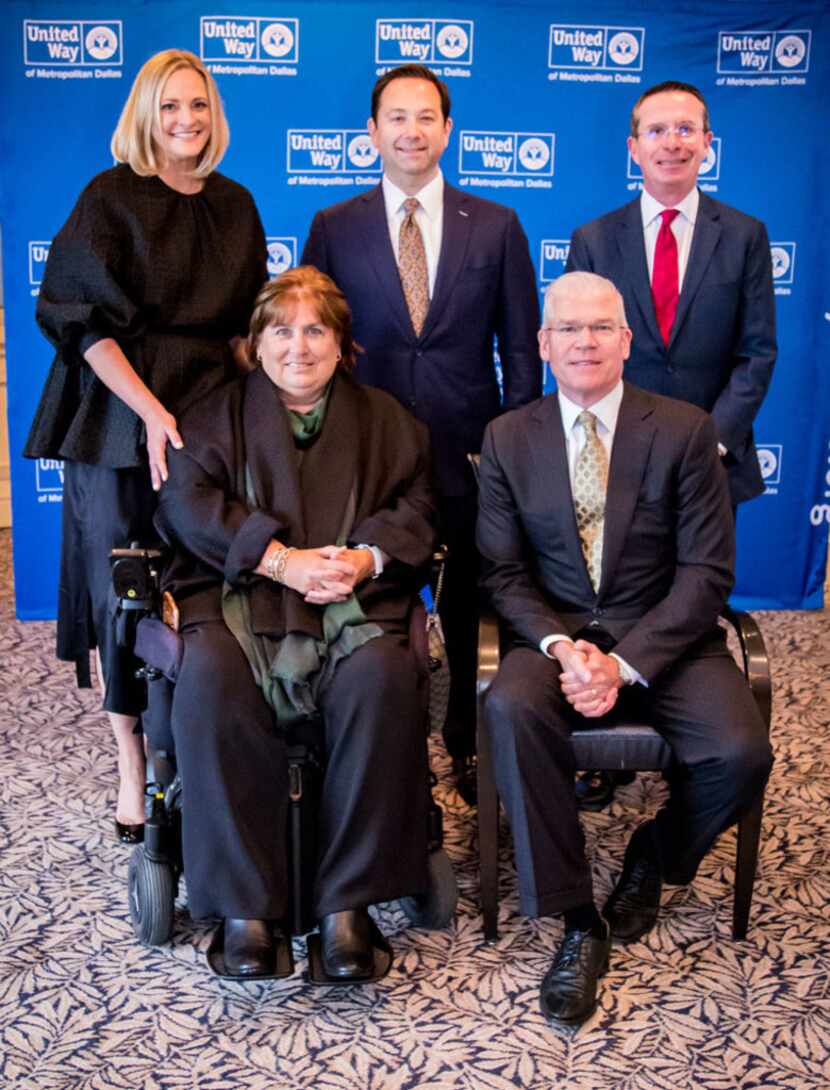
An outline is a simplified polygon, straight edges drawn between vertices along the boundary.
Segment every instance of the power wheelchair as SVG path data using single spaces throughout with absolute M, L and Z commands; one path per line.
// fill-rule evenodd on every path
M 164 557 L 162 549 L 130 546 L 110 551 L 118 642 L 143 662 L 136 674 L 148 682 L 148 714 L 141 718 L 148 741 L 148 795 L 151 803 L 142 843 L 133 848 L 128 867 L 129 912 L 136 937 L 146 945 L 164 945 L 173 933 L 174 909 L 183 870 L 181 831 L 182 782 L 177 770 L 170 720 L 173 689 L 181 656 L 181 641 L 169 623 L 160 588 Z M 294 937 L 307 936 L 308 957 L 307 981 L 316 984 L 352 983 L 327 976 L 322 965 L 318 935 L 310 934 L 316 925 L 311 903 L 316 867 L 316 820 L 323 762 L 319 716 L 287 728 L 289 788 L 287 841 L 289 869 L 288 914 L 284 929 Z M 398 903 L 413 927 L 433 929 L 447 927 L 454 917 L 459 893 L 453 869 L 443 848 L 443 815 L 430 793 L 436 777 L 430 773 L 428 822 L 428 892 L 403 898 Z M 418 668 L 418 686 L 426 732 L 429 728 L 429 675 L 439 663 L 429 657 L 425 609 L 419 602 L 410 620 L 410 638 Z M 279 943 L 274 978 L 289 976 L 295 971 L 290 940 Z M 391 968 L 392 950 L 384 940 L 376 950 L 375 971 L 369 980 L 381 979 Z M 221 945 L 215 941 L 207 955 L 213 972 L 225 977 Z M 438 551 L 433 561 L 439 580 L 445 554 Z

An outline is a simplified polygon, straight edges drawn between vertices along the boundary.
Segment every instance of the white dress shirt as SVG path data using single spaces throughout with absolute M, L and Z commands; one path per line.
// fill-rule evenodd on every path
M 443 198 L 444 180 L 440 169 L 435 177 L 414 195 L 421 204 L 415 213 L 415 220 L 421 231 L 426 255 L 430 300 L 433 296 L 438 262 L 440 255 L 443 221 Z M 382 189 L 389 232 L 396 263 L 398 259 L 400 228 L 406 215 L 404 203 L 409 197 L 383 174 Z
M 573 490 L 575 469 L 578 457 L 586 441 L 585 429 L 577 419 L 584 410 L 559 391 L 557 395 L 566 443 L 569 479 Z M 604 447 L 610 464 L 613 443 L 623 392 L 623 384 L 621 380 L 611 391 L 587 409 L 597 418 L 597 435 Z M 623 683 L 630 684 L 637 682 L 648 685 L 644 678 L 617 654 L 610 652 L 620 665 L 620 673 Z M 574 642 L 566 633 L 554 633 L 543 638 L 540 642 L 540 648 L 547 657 L 555 657 L 548 649 L 558 641 Z
M 699 190 L 694 187 L 682 200 L 674 205 L 664 206 L 644 189 L 641 194 L 641 209 L 649 280 L 651 284 L 653 273 L 654 255 L 657 237 L 661 224 L 661 213 L 667 208 L 675 208 L 680 214 L 674 218 L 670 228 L 677 242 L 678 252 L 678 291 L 682 290 L 686 270 L 699 206 Z

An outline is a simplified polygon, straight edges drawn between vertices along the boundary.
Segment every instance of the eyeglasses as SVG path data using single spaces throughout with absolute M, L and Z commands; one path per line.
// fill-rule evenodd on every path
M 691 123 L 681 123 L 676 125 L 654 124 L 642 130 L 638 130 L 638 135 L 651 142 L 657 142 L 672 134 L 682 141 L 692 141 L 703 129 Z
M 624 324 L 605 321 L 590 323 L 577 323 L 563 322 L 551 327 L 544 327 L 546 332 L 550 332 L 565 339 L 576 338 L 586 329 L 594 336 L 599 339 L 606 339 L 612 337 L 619 330 L 627 328 Z

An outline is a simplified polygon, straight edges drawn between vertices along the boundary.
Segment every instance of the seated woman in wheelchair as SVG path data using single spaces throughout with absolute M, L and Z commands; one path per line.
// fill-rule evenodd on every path
M 237 977 L 273 976 L 287 896 L 286 810 L 289 796 L 284 728 L 319 713 L 326 760 L 319 814 L 319 855 L 314 898 L 324 973 L 335 980 L 370 979 L 375 951 L 386 946 L 366 906 L 422 892 L 427 888 L 427 752 L 416 666 L 407 638 L 409 617 L 435 546 L 427 435 L 423 426 L 386 393 L 358 385 L 349 375 L 356 353 L 347 301 L 331 279 L 309 266 L 286 272 L 260 290 L 251 321 L 248 350 L 254 371 L 195 405 L 182 422 L 183 450 L 173 451 L 157 517 L 158 530 L 174 550 L 164 586 L 175 598 L 185 650 L 174 694 L 171 721 L 182 785 L 183 856 L 191 915 L 223 919 L 213 947 L 221 952 L 221 972 Z

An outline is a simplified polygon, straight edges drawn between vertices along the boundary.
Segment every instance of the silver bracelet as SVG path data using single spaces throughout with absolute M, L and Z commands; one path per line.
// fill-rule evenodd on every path
M 283 583 L 284 579 L 285 570 L 289 554 L 294 551 L 294 547 L 281 547 L 270 555 L 266 562 L 266 571 L 269 578 L 273 581 L 279 583 Z
M 283 585 L 285 571 L 289 555 L 294 551 L 294 547 L 285 547 L 278 553 L 275 565 L 276 581 Z

